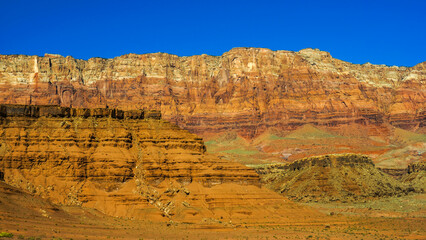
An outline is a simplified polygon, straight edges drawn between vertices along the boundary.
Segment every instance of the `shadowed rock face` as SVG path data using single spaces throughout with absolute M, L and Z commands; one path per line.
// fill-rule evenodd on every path
M 300 126 L 308 123 L 326 126 L 332 129 L 351 123 L 365 125 L 371 135 L 388 135 L 387 123 L 405 129 L 424 131 L 425 115 L 425 62 L 413 67 L 392 67 L 368 64 L 358 65 L 332 58 L 329 53 L 311 49 L 307 49 L 296 52 L 248 48 L 236 48 L 218 57 L 203 55 L 199 56 L 183 57 L 161 53 L 139 55 L 130 54 L 110 59 L 93 58 L 86 61 L 55 55 L 47 55 L 43 57 L 16 55 L 0 56 L 0 102 L 7 103 L 57 104 L 63 106 L 92 107 L 106 107 L 125 109 L 135 109 L 144 108 L 161 110 L 165 118 L 192 132 L 204 135 L 232 130 L 245 137 L 251 138 L 260 134 L 270 127 L 283 130 L 293 130 Z
M 258 206 L 272 204 L 284 210 L 295 204 L 290 203 L 282 204 L 287 200 L 272 192 L 260 187 L 259 176 L 252 170 L 242 165 L 219 159 L 206 153 L 202 139 L 170 123 L 154 117 L 143 117 L 140 111 L 135 118 L 136 111 L 124 112 L 117 117 L 118 109 L 77 109 L 54 106 L 34 106 L 2 105 L 0 121 L 0 170 L 6 183 L 49 199 L 55 203 L 92 207 L 110 215 L 139 218 L 168 219 L 187 221 L 198 221 L 202 218 L 210 218 L 218 214 L 225 218 L 243 219 L 269 213 Z
M 161 120 L 161 112 L 157 111 L 145 110 L 135 110 L 123 111 L 118 109 L 98 108 L 91 109 L 83 108 L 76 108 L 62 107 L 55 105 L 6 105 L 2 104 L 4 105 L 0 105 L 0 117 L 24 117 L 33 118 L 46 117 L 73 118 L 77 117 L 84 118 L 102 118 L 107 117 L 115 119 L 154 119 Z
M 281 193 L 293 199 L 304 202 L 309 202 L 313 201 L 318 202 L 340 201 L 344 202 L 359 201 L 380 197 L 391 196 L 397 196 L 405 194 L 409 191 L 414 191 L 406 186 L 375 168 L 371 159 L 365 156 L 354 154 L 337 154 L 333 155 L 328 155 L 312 157 L 301 159 L 290 164 L 279 164 L 271 165 L 257 169 L 257 171 L 270 189 Z

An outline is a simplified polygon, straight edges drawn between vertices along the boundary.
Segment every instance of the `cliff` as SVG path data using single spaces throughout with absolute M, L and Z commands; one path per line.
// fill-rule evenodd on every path
M 93 58 L 86 61 L 47 53 L 44 57 L 17 55 L 0 56 L 0 102 L 12 104 L 55 104 L 63 106 L 86 107 L 106 107 L 124 109 L 135 109 L 144 108 L 161 110 L 163 117 L 194 133 L 205 135 L 233 130 L 243 137 L 252 138 L 272 127 L 287 131 L 309 123 L 335 129 L 347 124 L 361 124 L 370 135 L 386 136 L 390 134 L 386 123 L 405 129 L 424 132 L 425 116 L 425 81 L 426 77 L 425 62 L 413 67 L 402 67 L 366 64 L 361 65 L 348 63 L 331 57 L 329 53 L 312 49 L 306 49 L 296 52 L 249 48 L 236 48 L 219 56 L 211 56 L 207 55 L 184 57 L 161 53 L 139 55 L 129 54 L 111 59 Z
M 235 221 L 242 219 L 256 221 L 255 216 L 269 214 L 267 209 L 257 208 L 262 205 L 278 207 L 276 218 L 282 218 L 281 214 L 286 213 L 284 217 L 290 217 L 292 208 L 306 211 L 269 190 L 260 187 L 260 177 L 251 169 L 239 164 L 219 159 L 206 153 L 202 139 L 193 134 L 159 118 L 159 113 L 151 111 L 125 111 L 114 109 L 77 109 L 66 107 L 50 106 L 0 105 L 0 175 L 6 183 L 47 199 L 57 204 L 91 207 L 110 215 L 141 219 L 186 221 L 190 222 L 221 217 Z

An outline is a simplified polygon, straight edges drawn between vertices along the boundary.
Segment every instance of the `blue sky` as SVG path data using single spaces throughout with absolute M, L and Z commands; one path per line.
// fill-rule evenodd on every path
M 44 55 L 44 53 L 54 53 L 84 59 L 95 57 L 109 58 L 129 53 L 138 53 L 165 52 L 182 56 L 201 54 L 219 55 L 235 47 L 262 47 L 274 50 L 287 50 L 298 51 L 305 48 L 317 48 L 330 52 L 333 57 L 355 63 L 370 62 L 376 64 L 411 66 L 426 60 L 426 0 L 382 1 L 344 1 L 270 1 L 266 0 L 252 1 L 217 0 L 213 1 L 164 1 L 160 0 L 140 1 L 105 1 L 58 0 L 48 1 L 0 0 L 0 54 Z

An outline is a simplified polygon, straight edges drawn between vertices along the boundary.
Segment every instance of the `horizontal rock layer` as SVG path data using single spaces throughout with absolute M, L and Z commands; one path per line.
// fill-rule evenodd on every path
M 109 117 L 117 119 L 161 119 L 161 112 L 148 110 L 149 111 L 141 110 L 137 110 L 123 111 L 118 109 L 98 108 L 91 109 L 85 108 L 76 108 L 62 107 L 55 105 L 10 105 L 0 104 L 0 117 L 27 117 L 31 118 L 48 117 L 59 117 L 64 118 L 77 117 L 86 118 L 91 117 L 98 118 Z
M 165 119 L 172 121 L 193 132 L 203 135 L 231 130 L 235 130 L 242 136 L 250 138 L 260 134 L 270 127 L 285 130 L 293 130 L 306 123 L 317 124 L 333 128 L 350 123 L 378 126 L 378 130 L 370 135 L 386 135 L 386 129 L 381 131 L 387 123 L 406 129 L 423 131 L 426 120 L 425 107 L 425 92 L 426 68 L 424 62 L 413 67 L 393 67 L 369 64 L 357 65 L 332 58 L 329 53 L 311 49 L 307 49 L 296 52 L 249 48 L 235 48 L 219 57 L 207 55 L 184 57 L 161 53 L 139 55 L 129 54 L 112 59 L 92 58 L 88 61 L 48 54 L 44 57 L 17 55 L 0 56 L 0 103 L 41 104 L 55 104 L 64 106 L 91 107 L 106 107 L 125 109 L 160 109 Z
M 89 116 L 79 114 L 63 117 L 52 114 L 66 110 L 77 113 L 80 109 L 74 109 L 46 106 L 12 106 L 4 105 L 0 108 L 8 117 L 0 116 L 0 176 L 6 183 L 49 199 L 56 203 L 92 207 L 112 215 L 138 218 L 165 219 L 192 221 L 199 221 L 201 217 L 212 218 L 220 211 L 223 217 L 249 218 L 268 210 L 255 209 L 257 205 L 276 205 L 286 210 L 293 203 L 283 204 L 287 200 L 272 192 L 260 187 L 259 176 L 252 170 L 242 165 L 219 159 L 205 153 L 205 147 L 201 138 L 168 122 L 154 118 L 137 119 L 131 118 L 116 118 L 109 114 L 110 109 L 99 109 L 95 111 L 109 113 L 104 115 L 94 114 L 92 109 Z M 251 214 L 236 214 L 235 209 Z M 23 116 L 21 112 L 30 113 L 30 116 Z M 40 114 L 47 111 L 51 114 Z M 241 202 L 241 198 L 249 202 Z M 127 116 L 127 112 L 122 113 Z

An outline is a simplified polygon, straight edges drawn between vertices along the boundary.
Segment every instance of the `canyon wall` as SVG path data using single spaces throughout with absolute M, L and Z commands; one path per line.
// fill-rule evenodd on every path
M 298 52 L 251 48 L 236 48 L 219 56 L 210 56 L 206 55 L 183 57 L 162 53 L 146 54 L 141 55 L 129 54 L 111 59 L 93 58 L 86 61 L 47 53 L 44 57 L 19 55 L 0 55 L 0 103 L 17 104 L 54 104 L 70 107 L 106 107 L 124 109 L 160 109 L 164 118 L 202 136 L 232 130 L 247 138 L 255 137 L 271 127 L 287 131 L 308 123 L 327 127 L 333 129 L 352 123 L 366 126 L 369 135 L 388 135 L 388 125 L 421 132 L 425 132 L 425 95 L 426 63 L 421 63 L 413 67 L 402 67 L 366 64 L 361 65 L 348 63 L 331 57 L 329 53 L 312 49 L 305 49 Z

